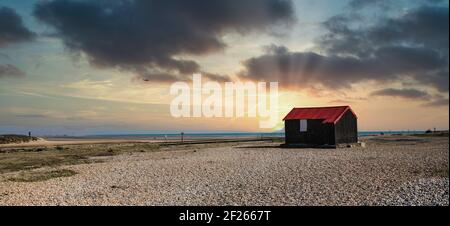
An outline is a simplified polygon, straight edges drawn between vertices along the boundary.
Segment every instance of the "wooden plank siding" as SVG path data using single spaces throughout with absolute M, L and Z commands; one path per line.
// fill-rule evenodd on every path
M 300 120 L 285 120 L 285 132 L 286 136 L 285 143 L 295 143 L 318 144 L 330 144 L 335 145 L 334 132 L 334 125 L 329 123 L 325 124 L 322 123 L 323 120 L 307 120 L 307 132 L 300 132 Z
M 335 125 L 336 143 L 354 143 L 358 142 L 357 125 L 357 120 L 353 114 L 349 111 L 347 111 Z

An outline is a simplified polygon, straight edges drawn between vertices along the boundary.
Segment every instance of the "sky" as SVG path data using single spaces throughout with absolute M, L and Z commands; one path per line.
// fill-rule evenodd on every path
M 198 132 L 264 132 L 277 131 L 283 128 L 282 118 L 294 107 L 350 105 L 358 116 L 359 131 L 449 129 L 449 94 L 448 1 L 436 0 L 248 0 L 244 1 L 206 0 L 187 1 L 183 0 L 139 0 L 95 1 L 73 0 L 32 1 L 0 0 L 0 133 L 32 133 L 42 135 L 78 135 L 101 134 Z M 279 82 L 278 125 L 270 129 L 259 129 L 259 118 L 175 118 L 171 116 L 169 104 L 175 98 L 170 93 L 171 84 L 178 81 L 190 82 L 193 73 L 200 73 L 208 80 L 221 83 L 233 81 Z

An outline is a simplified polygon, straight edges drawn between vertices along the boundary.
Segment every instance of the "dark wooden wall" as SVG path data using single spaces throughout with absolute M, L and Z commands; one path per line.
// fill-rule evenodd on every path
M 335 125 L 336 143 L 354 143 L 358 142 L 357 125 L 357 118 L 349 111 L 347 111 Z
M 322 121 L 324 120 L 307 120 L 307 132 L 300 132 L 300 120 L 285 120 L 285 142 L 289 144 L 290 143 L 294 143 L 317 144 L 328 144 L 335 145 L 335 133 L 334 135 L 335 130 L 333 124 L 323 124 Z
M 299 124 L 299 120 L 285 120 L 285 142 L 288 143 L 300 143 L 300 137 Z

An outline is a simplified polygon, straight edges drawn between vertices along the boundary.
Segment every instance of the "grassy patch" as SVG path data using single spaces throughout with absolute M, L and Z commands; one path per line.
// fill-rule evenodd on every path
M 84 163 L 88 163 L 92 161 L 88 158 L 90 153 L 82 153 L 84 152 L 76 153 L 71 151 L 66 153 L 60 151 L 48 150 L 50 151 L 32 152 L 22 152 L 4 153 L 0 154 L 0 173 L 11 172 L 30 169 L 34 169 L 44 167 L 52 167 L 60 165 L 70 165 Z
M 18 143 L 20 143 L 34 141 L 38 140 L 38 138 L 36 137 L 31 137 L 23 135 L 0 135 L 0 144 Z
M 432 174 L 434 174 L 431 176 L 443 178 L 448 178 L 449 176 L 449 168 L 445 168 L 447 169 L 437 169 L 433 170 Z
M 61 170 L 41 171 L 29 171 L 21 172 L 18 176 L 10 178 L 9 177 L 9 181 L 18 182 L 32 182 L 43 181 L 55 178 L 62 177 L 69 177 L 74 175 L 77 174 L 75 171 L 66 169 L 59 169 Z
M 201 142 L 182 143 L 178 142 L 166 143 L 131 143 L 109 144 L 93 144 L 69 145 L 50 147 L 4 148 L 0 150 L 0 174 L 3 173 L 34 169 L 45 167 L 56 167 L 66 165 L 74 165 L 105 161 L 102 159 L 91 157 L 104 157 L 130 153 L 162 151 L 185 150 L 198 150 L 206 148 L 226 146 L 232 146 L 242 144 L 242 141 L 219 141 L 203 143 Z M 269 142 L 267 141 L 255 141 L 258 142 Z
M 12 172 L 16 171 L 33 169 L 45 167 L 54 167 L 64 165 L 71 165 L 89 163 L 101 161 L 101 160 L 90 158 L 92 157 L 111 156 L 125 153 L 154 151 L 159 149 L 158 144 L 97 144 L 93 145 L 72 145 L 52 147 L 39 147 L 5 150 L 0 151 L 0 173 Z

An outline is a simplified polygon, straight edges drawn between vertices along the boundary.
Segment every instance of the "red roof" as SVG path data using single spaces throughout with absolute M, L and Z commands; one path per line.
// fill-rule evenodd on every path
M 290 111 L 283 120 L 308 119 L 320 119 L 324 120 L 323 123 L 336 123 L 347 111 L 351 111 L 355 116 L 356 118 L 356 115 L 349 106 L 335 106 L 333 107 L 317 107 L 299 108 L 295 108 Z

